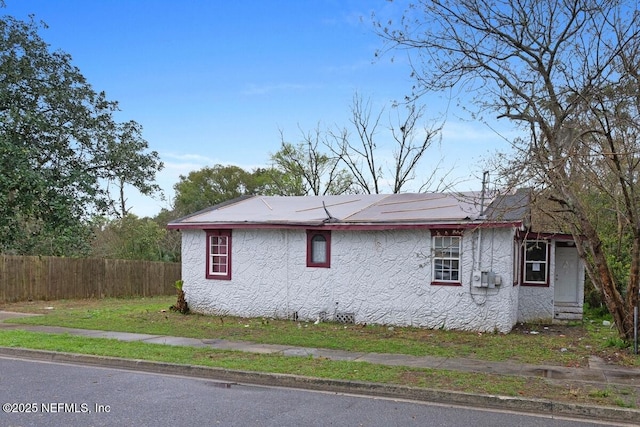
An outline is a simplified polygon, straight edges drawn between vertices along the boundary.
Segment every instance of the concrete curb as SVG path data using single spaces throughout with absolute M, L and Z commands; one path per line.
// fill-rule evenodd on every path
M 468 393 L 375 383 L 317 378 L 284 374 L 278 374 L 231 370 L 220 368 L 126 359 L 111 357 L 5 347 L 0 347 L 0 356 L 64 363 L 69 363 L 100 367 L 105 367 L 153 373 L 176 375 L 235 383 L 283 387 L 392 398 L 483 408 L 488 408 L 546 415 L 582 418 L 640 424 L 640 410 L 621 408 L 590 406 L 550 401 L 542 399 L 524 399 L 511 397 L 490 395 L 477 395 Z

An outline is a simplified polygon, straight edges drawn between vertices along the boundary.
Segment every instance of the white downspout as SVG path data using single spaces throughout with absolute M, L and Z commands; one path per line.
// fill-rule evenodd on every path
M 286 310 L 285 315 L 287 318 L 291 315 L 290 308 L 290 300 L 289 293 L 290 289 L 289 274 L 289 267 L 290 255 L 291 251 L 289 249 L 289 230 L 285 228 L 284 230 L 285 236 L 284 235 L 285 241 L 286 255 L 285 277 L 286 285 Z

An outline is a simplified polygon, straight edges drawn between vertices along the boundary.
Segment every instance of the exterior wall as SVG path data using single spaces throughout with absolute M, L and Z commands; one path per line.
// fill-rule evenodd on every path
M 521 286 L 520 291 L 517 322 L 531 322 L 552 323 L 557 316 L 554 298 L 556 270 L 556 241 L 549 241 L 550 246 L 549 259 L 549 286 Z M 578 291 L 577 304 L 575 308 L 578 318 L 581 318 L 584 298 L 584 285 L 585 278 L 584 261 L 578 258 Z
M 548 269 L 549 279 L 549 286 L 538 286 L 522 285 L 520 291 L 518 313 L 518 322 L 533 322 L 550 323 L 553 321 L 554 307 L 554 284 L 555 260 L 555 246 L 554 242 L 550 242 L 549 261 Z
M 183 277 L 186 299 L 192 311 L 208 314 L 221 314 L 248 317 L 288 318 L 295 312 L 300 320 L 316 320 L 319 316 L 333 320 L 338 313 L 352 313 L 356 323 L 366 323 L 482 331 L 509 332 L 516 322 L 518 314 L 518 288 L 512 285 L 513 229 L 485 229 L 480 232 L 466 230 L 462 242 L 461 267 L 462 286 L 431 285 L 431 233 L 427 230 L 366 231 L 331 230 L 331 268 L 312 268 L 306 266 L 306 229 L 234 229 L 232 233 L 232 280 L 209 280 L 205 278 L 206 259 L 205 232 L 200 230 L 182 230 Z M 477 268 L 494 271 L 502 280 L 502 284 L 493 288 L 478 288 L 471 286 L 472 271 Z M 479 265 L 475 256 L 479 253 L 483 256 Z
M 553 319 L 554 307 L 553 302 L 554 300 L 553 289 L 551 285 L 549 287 L 527 286 L 521 286 L 520 291 L 518 317 L 518 322 L 530 322 L 551 323 Z

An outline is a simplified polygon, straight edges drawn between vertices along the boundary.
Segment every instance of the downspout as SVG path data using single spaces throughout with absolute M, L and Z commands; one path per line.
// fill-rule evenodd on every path
M 289 229 L 284 228 L 285 236 L 285 241 L 286 255 L 287 253 L 286 260 L 285 270 L 286 292 L 286 309 L 285 316 L 288 318 L 291 312 L 290 309 L 290 300 L 289 293 L 290 289 L 289 274 L 289 263 L 290 259 L 289 240 Z

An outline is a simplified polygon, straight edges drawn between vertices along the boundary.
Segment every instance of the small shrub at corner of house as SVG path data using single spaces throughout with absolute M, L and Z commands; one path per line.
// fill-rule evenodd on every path
M 177 300 L 176 304 L 170 307 L 170 310 L 179 312 L 183 314 L 188 314 L 189 310 L 188 305 L 185 298 L 185 294 L 183 290 L 183 280 L 179 280 L 175 282 L 175 286 L 177 293 Z

